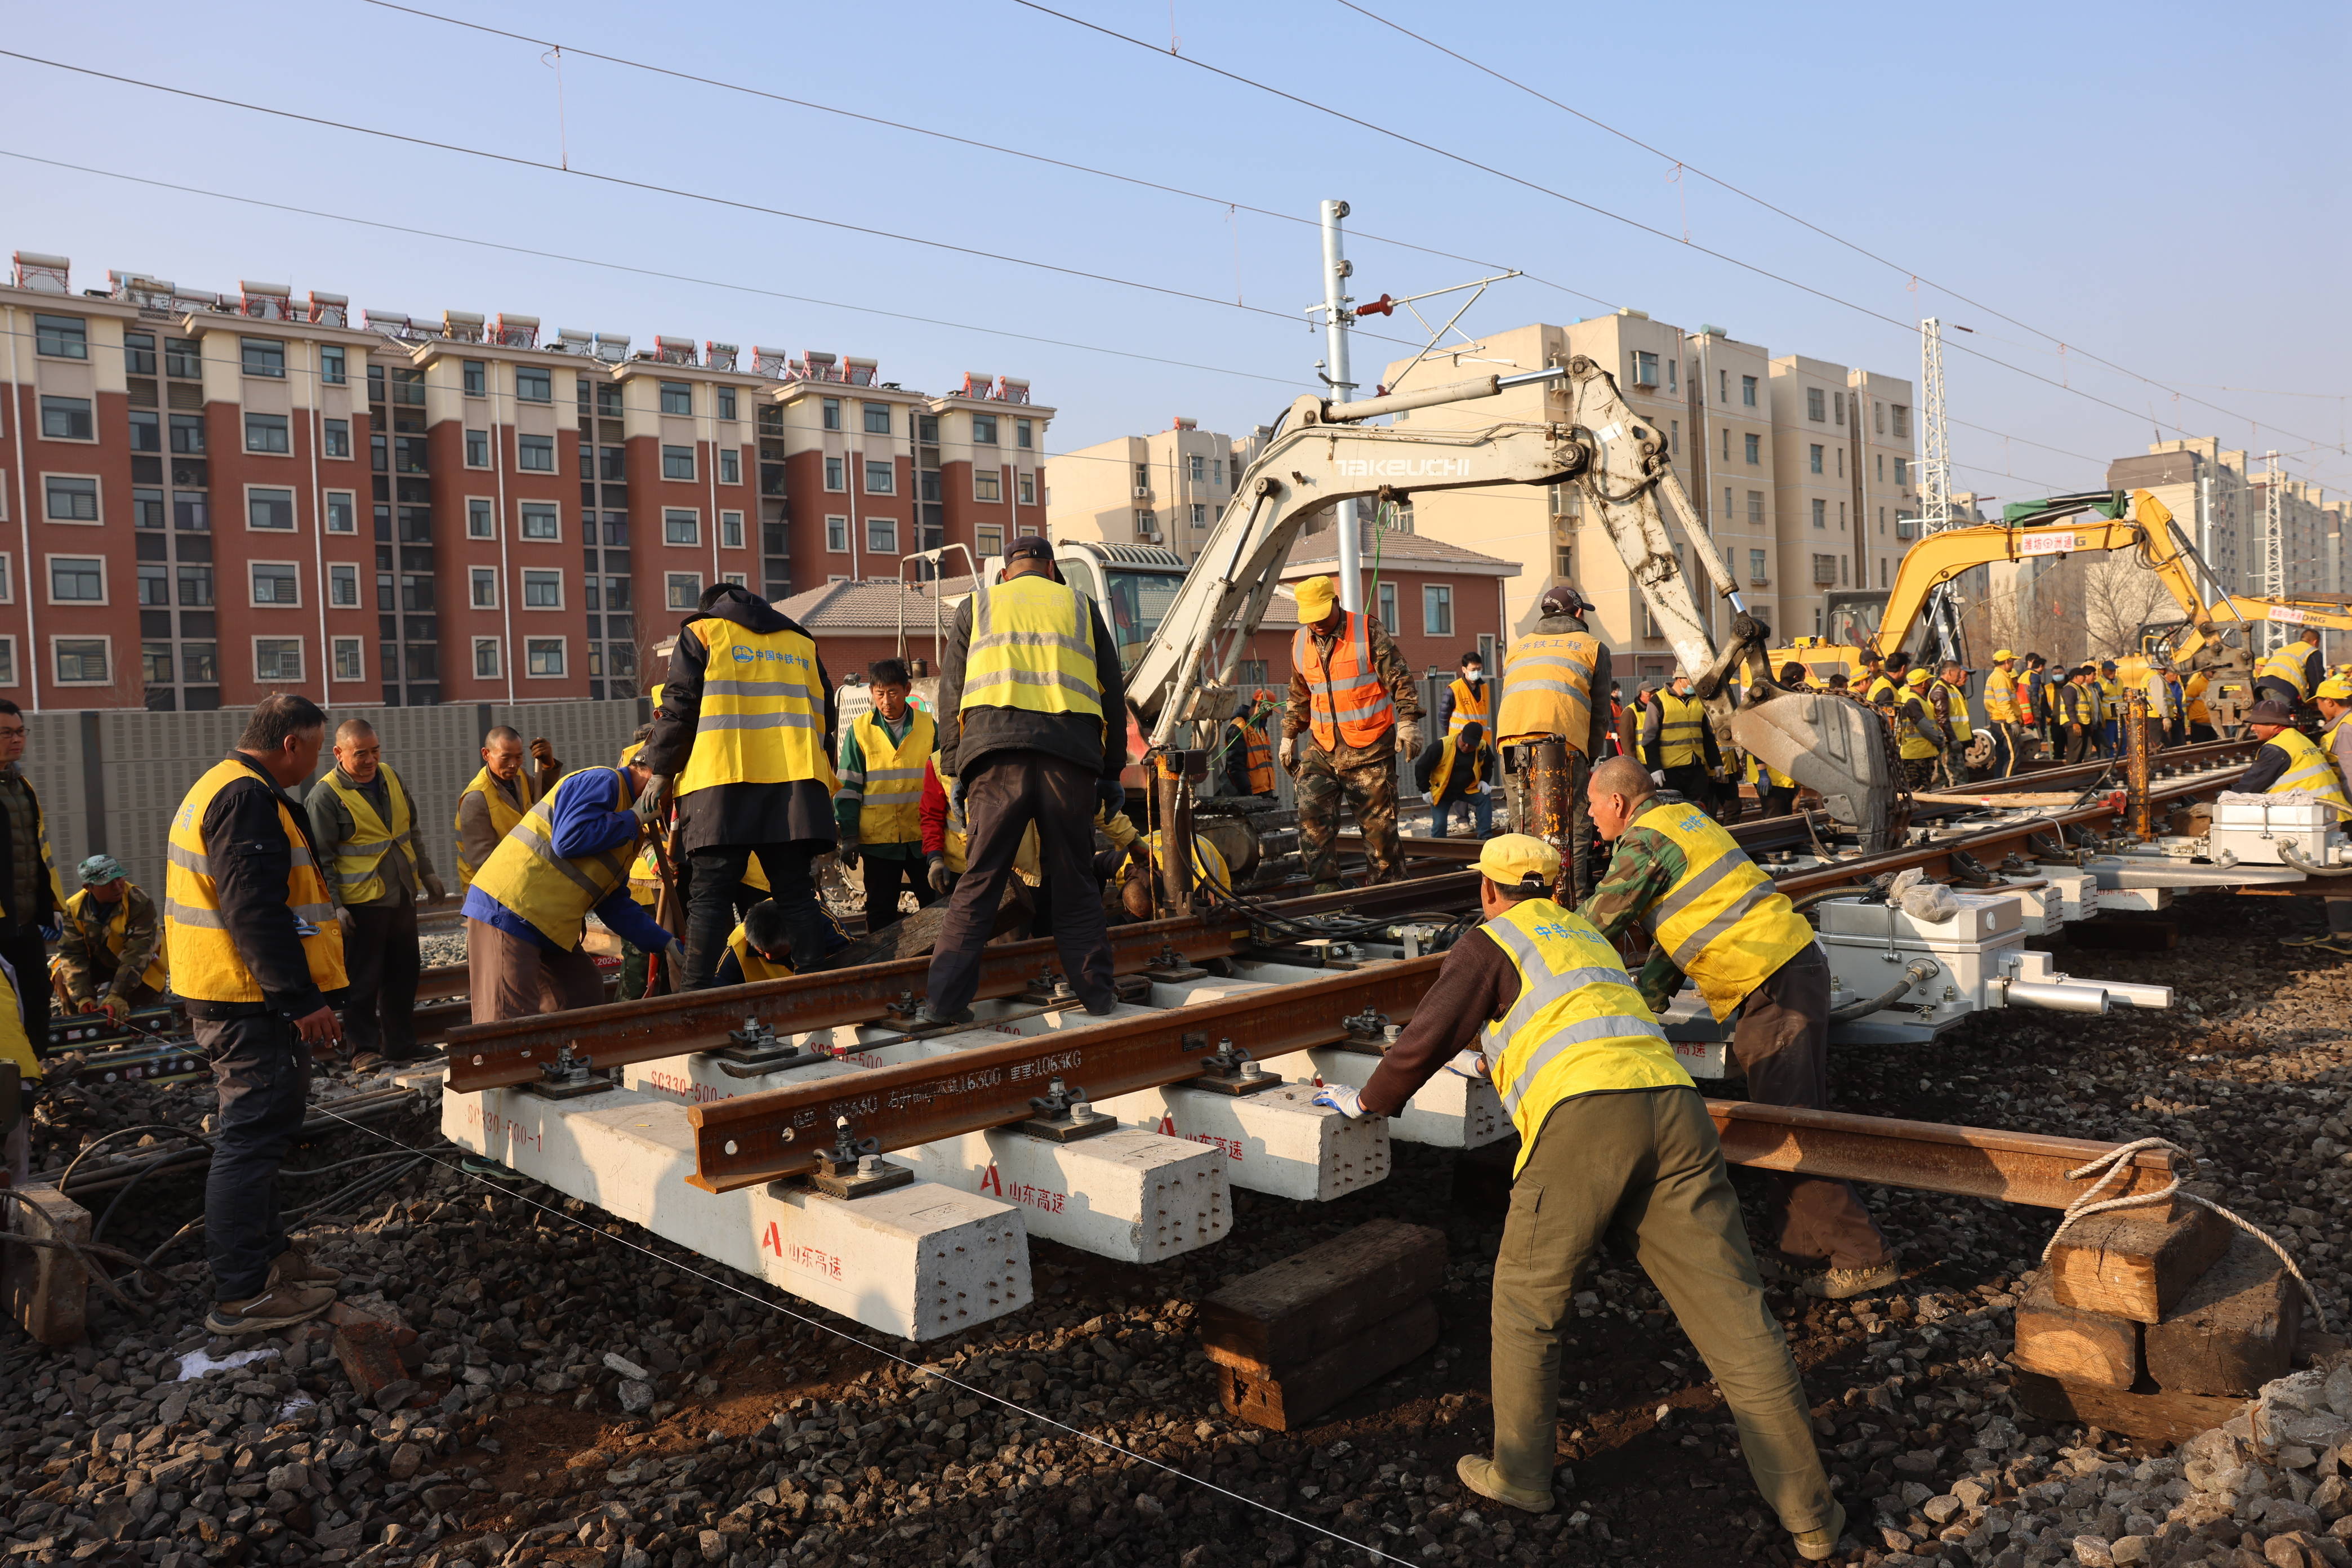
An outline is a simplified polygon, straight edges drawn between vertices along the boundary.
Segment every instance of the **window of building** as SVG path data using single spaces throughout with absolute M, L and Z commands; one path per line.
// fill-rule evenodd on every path
M 664 512 L 664 540 L 666 544 L 677 546 L 694 546 L 699 544 L 699 514 L 696 510 L 681 509 L 667 509 Z
M 1898 456 L 1894 460 L 1894 482 L 1898 487 L 1907 486 L 1908 482 L 1908 463 L 1906 458 Z
M 1192 503 L 1190 509 L 1192 527 L 1202 528 L 1206 526 L 1208 520 L 1206 504 L 1202 503 Z
M 842 491 L 846 489 L 845 458 L 829 456 L 824 458 L 824 489 L 829 491 Z
M 1741 379 L 1742 386 L 1742 403 L 1744 406 L 1754 407 L 1758 405 L 1759 379 L 1752 375 L 1743 375 Z
M 545 367 L 518 366 L 516 370 L 516 396 L 519 400 L 550 404 L 552 400 L 552 383 L 551 371 Z
M 173 414 L 168 419 L 170 450 L 175 455 L 200 456 L 206 452 L 205 426 L 204 417 L 198 415 Z
M 289 563 L 254 562 L 249 566 L 252 602 L 255 606 L 294 606 L 299 604 L 299 573 L 296 564 Z
M 1849 557 L 1842 554 L 1837 559 L 1840 584 L 1844 585 L 1848 580 Z M 1857 405 L 1857 418 L 1859 416 Z
M 76 603 L 102 604 L 106 602 L 105 562 L 100 557 L 51 556 L 49 560 L 50 576 L 50 600 L 54 603 Z
M 472 639 L 474 674 L 479 679 L 497 679 L 500 674 L 500 646 L 497 637 L 478 637 Z
M 289 418 L 285 416 L 247 413 L 244 416 L 244 445 L 248 453 L 283 455 L 290 452 Z
M 1811 503 L 1812 526 L 1817 529 L 1826 529 L 1826 512 L 1827 503 L 1825 500 L 1816 498 Z
M 1888 587 L 1887 558 L 1882 556 L 1878 561 L 1878 587 L 1883 590 Z
M 975 528 L 975 547 L 979 554 L 986 556 L 1002 554 L 1004 548 L 1003 528 L 999 525 L 985 525 Z
M 739 447 L 726 447 L 719 449 L 719 483 L 733 485 L 741 483 L 740 451 Z
M 975 444 L 995 445 L 999 442 L 998 421 L 995 416 L 975 414 L 972 419 L 972 438 Z
M 165 642 L 145 642 L 142 644 L 142 679 L 150 685 L 167 685 L 173 682 L 173 644 Z
M 1454 630 L 1453 587 L 1446 584 L 1424 584 L 1423 588 L 1423 615 L 1425 636 L 1451 636 Z
M 289 489 L 249 487 L 247 490 L 248 528 L 260 531 L 290 531 L 295 528 L 295 493 Z
M 869 434 L 889 435 L 892 429 L 891 409 L 889 405 L 869 402 L 862 404 L 863 430 Z
M 1151 477 L 1150 465 L 1146 463 L 1135 464 L 1135 489 L 1139 494 L 1148 492 L 1151 488 Z
M 1020 522 L 1016 528 L 1016 533 L 1021 537 L 1034 537 L 1040 534 L 1040 529 L 1036 524 L 1028 522 Z
M 170 566 L 161 563 L 142 563 L 137 566 L 137 584 L 138 603 L 143 607 L 169 606 L 170 601 Z
M 328 571 L 329 603 L 331 607 L 357 607 L 359 604 L 359 566 L 352 563 L 330 563 Z
M 130 449 L 134 452 L 160 453 L 163 448 L 161 416 L 154 412 L 134 411 L 128 414 Z
M 212 606 L 215 602 L 215 571 L 211 565 L 182 563 L 177 568 L 177 602 L 183 608 L 201 608 Z
M 39 399 L 40 429 L 43 438 L 54 440 L 91 441 L 96 440 L 92 400 L 61 396 L 43 395 Z
M 84 319 L 37 313 L 34 318 L 36 331 L 36 352 L 41 355 L 83 360 L 89 358 L 87 324 Z
M 1018 476 L 1018 500 L 1020 505 L 1032 506 L 1036 504 L 1035 475 L 1029 473 L 1023 473 Z
M 867 460 L 864 466 L 864 483 L 866 494 L 887 495 L 895 493 L 895 462 L 887 460 L 880 461 Z
M 183 678 L 190 683 L 209 684 L 219 680 L 216 645 L 210 641 L 185 641 L 179 645 L 180 662 Z
M 1677 360 L 1669 357 L 1665 362 L 1666 373 L 1666 390 L 1671 393 L 1677 390 Z
M 1805 390 L 1807 418 L 1815 423 L 1822 422 L 1825 417 L 1824 391 L 1817 387 L 1810 387 Z
M 559 510 L 553 503 L 524 502 L 520 507 L 520 538 L 530 541 L 553 542 L 560 540 L 561 535 Z
M 1836 477 L 1842 479 L 1845 478 L 1845 448 L 1842 446 L 1835 449 L 1835 457 Z
M 341 490 L 329 490 L 324 495 L 325 532 L 352 535 L 356 531 L 356 509 L 353 492 Z
M 100 520 L 99 479 L 89 477 L 46 475 L 44 480 L 46 516 L 51 521 L 94 522 Z
M 346 349 L 338 345 L 324 345 L 318 350 L 320 370 L 320 380 L 323 384 L 346 384 L 348 379 Z
M 1638 386 L 1654 387 L 1658 386 L 1658 356 L 1654 353 L 1633 350 L 1630 353 L 1630 377 L 1632 384 Z
M 1032 449 L 1034 445 L 1034 422 L 1026 418 L 1014 420 L 1015 447 L 1022 449 Z
M 331 458 L 350 458 L 352 455 L 351 439 L 350 422 L 346 419 L 324 419 L 322 423 L 322 448 L 324 456 Z
M 692 412 L 692 384 L 685 382 L 665 381 L 658 384 L 659 411 L 665 415 L 690 416 Z
M 562 605 L 562 574 L 559 571 L 544 569 L 525 569 L 522 574 L 523 606 L 527 609 L 561 609 Z
M 110 638 L 59 637 L 53 640 L 57 682 L 68 685 L 105 685 L 110 683 Z
M 740 511 L 728 510 L 720 512 L 720 543 L 722 548 L 740 549 L 745 547 L 744 517 Z
M 606 483 L 625 482 L 625 448 L 618 446 L 605 446 L 596 448 L 597 478 Z M 583 443 L 582 449 L 584 456 L 588 449 Z
M 1749 465 L 1759 465 L 1760 461 L 1760 435 L 1753 432 L 1743 435 L 1745 461 Z
M 1224 460 L 1221 458 L 1212 458 L 1212 485 L 1221 489 L 1224 484 Z
M 244 338 L 240 340 L 242 374 L 247 376 L 283 379 L 286 374 L 285 343 L 279 340 Z
M 163 343 L 164 374 L 170 377 L 193 379 L 201 377 L 201 344 L 194 340 L 166 337 Z
M 422 574 L 404 574 L 401 579 L 401 608 L 415 613 L 432 613 L 436 607 L 436 585 L 434 577 Z
M 826 550 L 830 552 L 848 553 L 849 550 L 849 521 L 846 516 L 830 515 L 825 518 Z
M 840 399 L 828 397 L 822 400 L 821 408 L 821 425 L 823 429 L 830 431 L 842 430 L 842 405 Z
M 1902 405 L 1892 405 L 1891 409 L 1893 436 L 1899 437 L 1907 437 L 1910 433 L 1910 406 Z
M 1397 588 L 1394 583 L 1383 582 L 1378 584 L 1376 613 L 1383 627 L 1393 637 L 1401 632 L 1401 618 L 1399 615 Z
M 869 517 L 866 521 L 867 535 L 865 547 L 870 552 L 880 553 L 898 553 L 898 524 L 895 519 Z
M 256 637 L 255 642 L 255 674 L 257 680 L 267 683 L 300 682 L 303 679 L 302 642 L 298 638 L 276 637 Z
M 1001 502 L 1001 476 L 997 471 L 975 469 L 973 475 L 973 498 L 976 502 Z
M 469 360 L 462 363 L 462 387 L 464 395 L 473 397 L 487 397 L 488 367 L 484 362 Z
M 1838 558 L 1829 554 L 1816 553 L 1811 556 L 1813 584 L 1817 586 L 1832 585 L 1837 579 Z
M 355 682 L 364 679 L 363 640 L 358 637 L 336 637 L 331 641 L 333 679 L 338 681 Z
M 1845 399 L 1843 392 L 1833 393 L 1832 399 L 1832 423 L 1842 427 L 1845 423 Z
M 496 537 L 494 500 L 487 498 L 468 498 L 466 504 L 467 523 L 467 533 L 469 539 L 491 539 Z
M 1749 582 L 1751 586 L 1764 586 L 1769 584 L 1766 563 L 1768 552 L 1761 549 L 1750 549 L 1748 552 L 1749 571 Z
M 518 467 L 522 471 L 555 472 L 556 467 L 554 437 L 544 436 L 520 435 L 518 438 Z
M 1203 455 L 1195 454 L 1189 457 L 1188 470 L 1190 479 L 1195 483 L 1201 483 L 1205 481 L 1206 460 Z
M 732 386 L 722 386 L 715 388 L 717 417 L 722 420 L 731 421 L 738 418 L 738 389 Z
M 467 429 L 464 431 L 464 463 L 467 468 L 486 468 L 491 466 L 490 438 L 488 430 Z
M 1809 472 L 1815 474 L 1824 473 L 1824 447 L 1819 444 L 1811 444 L 1809 447 Z
M 1885 405 L 1883 402 L 1873 400 L 1873 414 L 1874 433 L 1882 435 L 1885 434 L 1887 426 Z
M 669 573 L 665 575 L 667 606 L 673 610 L 691 610 L 697 608 L 702 590 L 703 580 L 699 573 Z
M 1731 457 L 1730 446 L 1733 433 L 1727 426 L 1720 430 L 1721 455 L 1724 461 L 1728 462 Z
M 1747 493 L 1747 519 L 1751 526 L 1761 527 L 1765 521 L 1764 510 L 1764 491 L 1749 489 Z
M 498 572 L 495 567 L 475 566 L 468 569 L 469 584 L 469 605 L 472 608 L 488 610 L 498 608 Z

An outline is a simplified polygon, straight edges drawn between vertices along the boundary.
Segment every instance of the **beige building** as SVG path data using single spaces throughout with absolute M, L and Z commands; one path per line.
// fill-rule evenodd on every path
M 2148 489 L 2200 549 L 2211 571 L 2231 591 L 2258 596 L 2266 593 L 2266 464 L 2263 453 L 2221 448 L 2216 437 L 2196 437 L 2155 443 L 2144 453 L 2111 464 L 2107 482 L 2116 489 Z M 2284 592 L 2291 595 L 2346 593 L 2340 546 L 2343 505 L 2327 500 L 2323 489 L 2282 469 L 2280 489 Z
M 1259 434 L 1237 438 L 1199 429 L 1194 419 L 1177 418 L 1169 429 L 1145 436 L 1118 437 L 1052 458 L 1046 525 L 1050 537 L 1160 544 L 1175 552 L 1189 564 L 1194 560 L 1261 443 Z

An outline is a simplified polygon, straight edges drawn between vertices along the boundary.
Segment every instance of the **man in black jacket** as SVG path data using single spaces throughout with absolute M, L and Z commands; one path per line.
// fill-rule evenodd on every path
M 1127 760 L 1124 680 L 1116 644 L 1092 602 L 1060 583 L 1047 540 L 1031 535 L 1013 543 L 997 585 L 982 584 L 958 611 L 944 658 L 938 711 L 941 718 L 939 770 L 952 795 L 960 791 L 969 826 L 967 860 L 935 949 L 921 1016 L 927 1024 L 968 1020 L 980 960 L 1025 828 L 1036 825 L 1040 877 L 1051 898 L 1055 938 L 1068 981 L 1091 1014 L 1107 1016 L 1116 1005 L 1107 921 L 1093 865 L 1093 822 L 1098 804 L 1116 813 L 1125 803 L 1120 774 Z M 976 605 L 992 595 L 989 621 L 975 637 Z
M 27 1036 L 37 1051 L 47 1044 L 51 1001 L 46 942 L 60 934 L 61 891 L 56 879 L 41 805 L 19 765 L 27 743 L 26 721 L 16 702 L 0 698 L 0 954 L 16 973 L 20 1010 Z

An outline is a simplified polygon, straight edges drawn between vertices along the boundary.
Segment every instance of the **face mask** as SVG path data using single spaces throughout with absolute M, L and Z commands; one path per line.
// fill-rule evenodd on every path
M 1467 682 L 1475 687 L 1483 683 L 1483 671 L 1474 670 L 1465 673 L 1465 679 Z

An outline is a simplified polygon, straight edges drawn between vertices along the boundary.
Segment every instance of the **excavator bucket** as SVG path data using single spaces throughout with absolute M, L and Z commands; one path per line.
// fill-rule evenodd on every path
M 1875 714 L 1849 699 L 1770 688 L 1761 701 L 1735 710 L 1730 720 L 1735 744 L 1798 783 L 1819 793 L 1833 819 L 1859 833 L 1865 855 L 1894 849 L 1892 811 L 1895 789 Z

